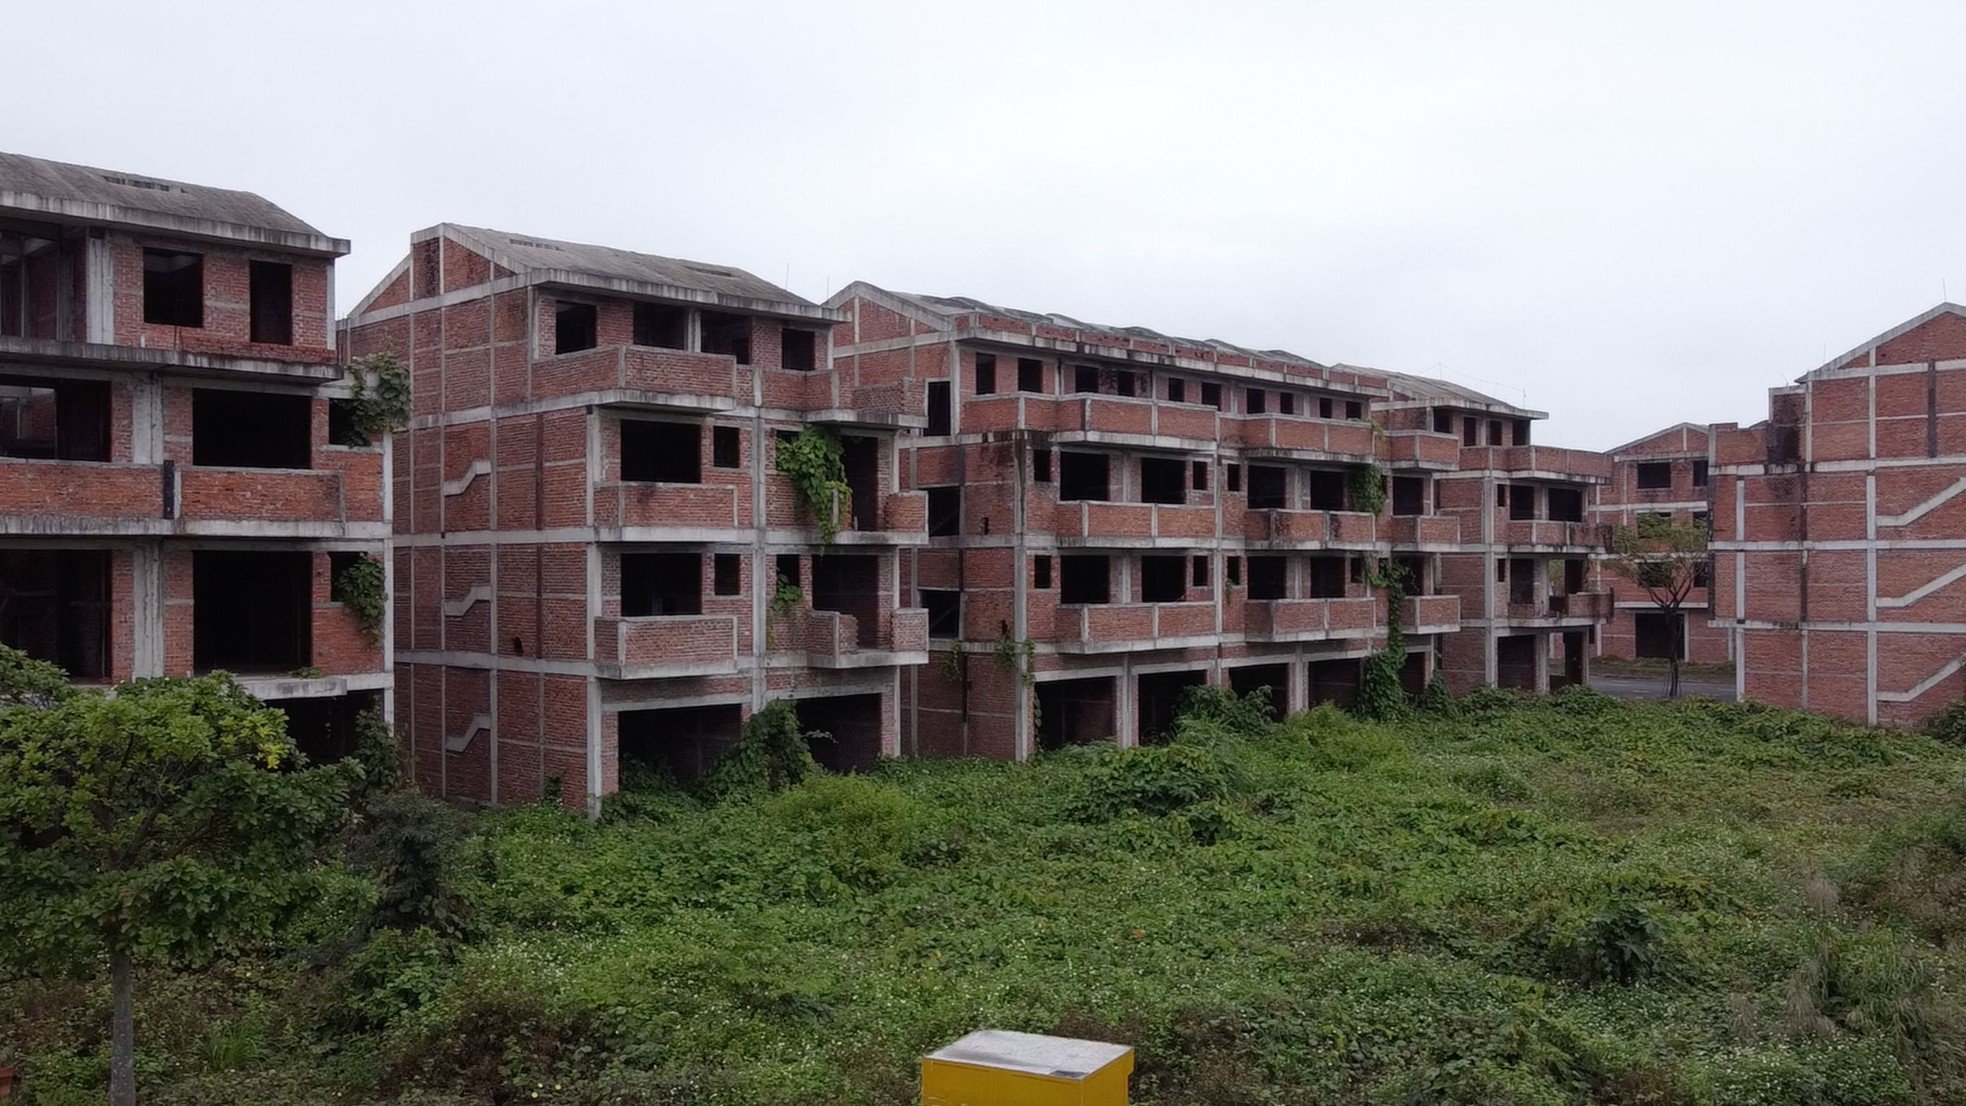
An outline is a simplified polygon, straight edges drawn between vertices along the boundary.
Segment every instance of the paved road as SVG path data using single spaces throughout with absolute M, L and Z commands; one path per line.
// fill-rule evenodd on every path
M 1665 678 L 1663 674 L 1642 676 L 1593 673 L 1590 681 L 1592 688 L 1616 697 L 1658 699 L 1665 697 Z M 1696 676 L 1683 674 L 1681 680 L 1681 697 L 1701 696 L 1728 701 L 1735 699 L 1733 677 Z

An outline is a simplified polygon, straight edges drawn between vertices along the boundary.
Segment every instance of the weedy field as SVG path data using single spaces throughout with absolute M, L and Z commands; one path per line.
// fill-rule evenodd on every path
M 1025 763 L 893 763 L 862 777 L 815 775 L 776 791 L 724 782 L 717 799 L 657 785 L 618 798 L 598 825 L 546 807 L 447 817 L 401 795 L 378 800 L 322 903 L 279 948 L 244 950 L 213 971 L 150 974 L 139 991 L 140 1077 L 149 1103 L 909 1103 L 919 1054 L 980 1025 L 1091 1036 L 1137 1045 L 1136 1103 L 1349 1103 L 1966 1103 L 1966 750 L 1931 738 L 1730 703 L 1624 703 L 1578 689 L 1544 701 L 1488 692 L 1390 724 L 1364 723 L 1326 708 L 1277 722 L 1225 695 L 1198 697 L 1172 744 L 1134 750 L 1074 750 Z M 0 982 L 0 1064 L 19 1064 L 27 1103 L 99 1102 L 106 1071 L 107 990 L 99 983 Z M 386 925 L 377 910 L 415 907 Z

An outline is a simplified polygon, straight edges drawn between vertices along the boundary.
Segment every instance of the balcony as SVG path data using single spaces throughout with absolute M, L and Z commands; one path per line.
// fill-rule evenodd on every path
M 1611 463 L 1607 455 L 1591 451 L 1548 446 L 1476 446 L 1460 448 L 1460 468 L 1465 471 L 1487 470 L 1513 478 L 1589 483 L 1610 483 Z
M 684 483 L 622 482 L 597 484 L 594 489 L 594 518 L 596 526 L 619 532 L 611 536 L 619 540 L 748 541 L 749 534 L 739 504 L 749 507 L 749 485 Z
M 1297 416 L 1265 415 L 1233 416 L 1234 429 L 1223 434 L 1224 442 L 1238 442 L 1248 451 L 1259 454 L 1306 460 L 1330 460 L 1357 464 L 1372 461 L 1375 455 L 1371 425 L 1363 422 L 1310 419 Z
M 1579 625 L 1609 620 L 1613 610 L 1612 593 L 1580 592 L 1566 595 L 1551 595 L 1541 600 L 1509 601 L 1504 608 L 1504 620 L 1512 624 L 1537 625 Z
M 811 413 L 812 422 L 850 427 L 923 430 L 927 426 L 925 389 L 921 380 L 908 379 L 882 384 L 851 388 L 842 380 L 827 374 L 820 379 L 835 381 L 840 391 L 839 404 L 822 406 Z
M 626 679 L 727 674 L 737 671 L 738 620 L 730 616 L 666 615 L 628 618 L 596 618 L 595 623 L 595 652 L 597 673 L 606 678 Z
M 841 545 L 927 545 L 927 493 L 922 491 L 900 491 L 877 496 L 877 510 L 864 513 L 858 509 L 842 514 L 836 501 L 833 508 L 838 527 L 834 541 Z
M 626 345 L 603 347 L 540 359 L 533 369 L 533 391 L 540 397 L 601 393 L 602 401 L 659 410 L 700 411 L 727 410 L 751 398 L 749 369 L 741 372 L 731 356 Z
M 1377 623 L 1380 601 L 1372 597 L 1308 598 L 1247 601 L 1244 614 L 1244 636 L 1252 641 L 1281 642 L 1369 637 Z
M 141 347 L 48 338 L 0 336 L 0 364 L 16 363 L 38 367 L 69 366 L 146 371 L 166 369 L 183 376 L 323 384 L 342 380 L 343 369 L 333 351 L 296 347 L 251 346 L 249 353 L 231 352 L 224 343 L 193 340 Z M 174 337 L 202 332 L 173 328 Z
M 1175 648 L 1213 644 L 1220 639 L 1215 627 L 1215 604 L 1211 601 L 1186 602 L 1060 605 L 1057 610 L 1054 638 L 1059 652 L 1090 653 L 1132 651 L 1144 648 Z
M 350 451 L 337 469 L 225 468 L 0 458 L 0 534 L 316 538 L 384 535 L 380 515 L 380 452 Z
M 1610 528 L 1604 524 L 1572 521 L 1507 519 L 1497 522 L 1498 538 L 1507 546 L 1530 548 L 1540 551 L 1567 551 L 1578 552 L 1601 551 L 1608 545 Z
M 854 615 L 841 611 L 811 610 L 803 611 L 801 637 L 807 662 L 816 667 L 837 669 L 922 664 L 927 662 L 927 612 L 925 608 L 901 608 L 894 611 L 884 627 L 875 634 L 871 644 L 863 644 L 859 621 Z
M 1421 431 L 1388 431 L 1382 439 L 1382 459 L 1390 468 L 1450 471 L 1459 467 L 1461 459 L 1461 447 L 1457 438 L 1452 435 Z
M 1407 596 L 1401 607 L 1401 626 L 1404 632 L 1414 634 L 1431 634 L 1457 632 L 1461 627 L 1461 598 L 1456 595 Z
M 1377 517 L 1363 512 L 1269 509 L 1251 509 L 1244 515 L 1243 532 L 1246 541 L 1282 547 L 1316 547 L 1371 548 L 1377 536 Z
M 1214 537 L 1216 524 L 1214 507 L 1171 504 L 1118 503 L 1082 501 L 1069 501 L 1055 504 L 1052 530 L 1060 546 L 1123 548 L 1185 548 Z
M 1460 526 L 1458 517 L 1444 515 L 1396 515 L 1380 522 L 1380 535 L 1396 548 L 1442 551 L 1452 551 L 1460 542 Z
M 1149 398 L 1084 393 L 1057 397 L 1052 426 L 1060 443 L 1114 444 L 1181 450 L 1211 449 L 1216 438 L 1217 413 L 1214 409 L 1182 404 L 1169 404 Z

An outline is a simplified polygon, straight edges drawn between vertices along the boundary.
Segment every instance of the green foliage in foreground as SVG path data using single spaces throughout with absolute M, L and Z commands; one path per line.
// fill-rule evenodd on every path
M 1361 723 L 1326 710 L 1267 724 L 1233 698 L 1201 703 L 1165 748 L 1064 751 L 1027 764 L 900 763 L 860 778 L 808 772 L 800 782 L 719 802 L 668 789 L 622 801 L 597 825 L 545 806 L 477 816 L 456 874 L 473 919 L 464 939 L 384 927 L 347 950 L 377 901 L 377 884 L 353 873 L 302 931 L 303 947 L 232 959 L 213 971 L 151 977 L 140 991 L 144 1079 L 154 1103 L 912 1103 L 917 1055 L 979 1025 L 1116 1038 L 1139 1046 L 1136 1103 L 1864 1104 L 1966 1102 L 1960 894 L 1966 883 L 1966 753 L 1925 737 L 1713 702 L 1626 704 L 1576 690 L 1546 701 L 1488 692 L 1389 725 Z M 0 985 L 0 1062 L 21 1062 L 30 1103 L 90 1102 L 102 1084 L 102 983 Z

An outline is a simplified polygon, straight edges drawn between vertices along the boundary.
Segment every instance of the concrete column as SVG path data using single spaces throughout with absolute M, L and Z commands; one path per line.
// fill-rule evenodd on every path
M 132 676 L 139 678 L 165 676 L 164 625 L 164 593 L 161 547 L 157 542 L 143 542 L 132 549 Z
M 84 256 L 85 278 L 85 340 L 92 343 L 110 344 L 114 339 L 114 264 L 109 242 L 101 230 L 92 230 L 86 240 Z

